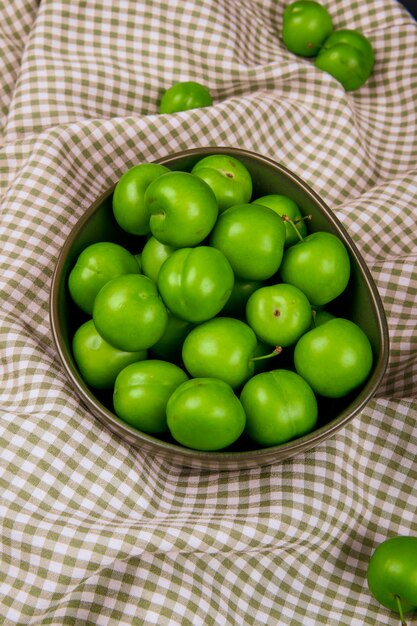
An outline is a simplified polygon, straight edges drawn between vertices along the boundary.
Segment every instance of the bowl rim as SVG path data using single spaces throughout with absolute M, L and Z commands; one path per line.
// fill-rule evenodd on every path
M 244 469 L 278 463 L 313 449 L 323 441 L 330 438 L 361 411 L 374 395 L 386 371 L 389 357 L 389 340 L 388 325 L 381 297 L 370 271 L 352 238 L 337 216 L 314 190 L 296 174 L 277 161 L 256 152 L 238 147 L 218 146 L 204 146 L 167 154 L 151 162 L 164 165 L 171 164 L 175 160 L 225 153 L 236 158 L 246 157 L 278 171 L 310 197 L 342 237 L 360 269 L 365 280 L 379 333 L 379 359 L 374 368 L 371 377 L 353 401 L 353 407 L 348 406 L 329 422 L 303 436 L 279 445 L 240 451 L 231 450 L 203 451 L 187 448 L 180 445 L 162 440 L 138 430 L 121 420 L 97 399 L 81 378 L 73 362 L 67 359 L 68 350 L 60 330 L 58 293 L 67 254 L 85 224 L 105 200 L 113 193 L 116 183 L 99 196 L 86 210 L 73 226 L 58 255 L 52 275 L 49 304 L 49 317 L 53 341 L 67 377 L 74 387 L 80 400 L 100 422 L 125 442 L 139 449 L 161 457 L 177 466 L 223 471 Z

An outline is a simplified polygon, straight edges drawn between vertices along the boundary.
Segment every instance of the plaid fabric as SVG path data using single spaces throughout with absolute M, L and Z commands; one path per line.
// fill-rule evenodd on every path
M 347 94 L 332 77 L 285 50 L 280 40 L 283 0 L 70 0 L 4 0 L 0 7 L 0 122 L 1 256 L 0 358 L 1 516 L 0 614 L 4 625 L 56 626 L 90 624 L 210 626 L 268 624 L 285 626 L 398 624 L 399 619 L 372 599 L 365 583 L 368 558 L 379 542 L 395 534 L 417 534 L 417 401 L 417 241 L 416 230 L 417 176 L 417 26 L 408 12 L 393 0 L 327 0 L 336 28 L 358 28 L 371 38 L 377 60 L 373 76 L 361 90 Z M 391 346 L 388 371 L 379 392 L 356 419 L 313 451 L 281 464 L 239 472 L 219 473 L 178 468 L 134 450 L 104 429 L 81 404 L 65 376 L 52 343 L 48 317 L 49 282 L 61 245 L 85 209 L 130 166 L 192 146 L 235 146 L 257 151 L 286 165 L 311 185 L 337 213 L 361 250 L 379 287 L 388 318 Z M 214 106 L 168 116 L 157 115 L 158 101 L 164 89 L 180 79 L 206 83 L 214 97 Z

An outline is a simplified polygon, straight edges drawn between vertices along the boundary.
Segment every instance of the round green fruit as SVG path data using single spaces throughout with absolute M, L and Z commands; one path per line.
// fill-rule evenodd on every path
M 245 431 L 254 442 L 264 447 L 278 445 L 311 432 L 316 425 L 318 414 L 317 402 L 313 392 L 305 380 L 297 374 L 289 370 L 279 369 L 254 375 L 245 385 L 241 393 L 240 398 L 246 414 L 246 426 Z
M 331 18 L 326 8 L 319 3 L 312 0 L 298 0 L 287 5 L 283 13 L 282 34 L 282 38 L 284 43 L 288 49 L 295 54 L 305 57 L 311 57 L 317 54 L 321 46 L 331 33 L 333 28 Z
M 167 167 L 154 163 L 142 163 L 134 166 L 125 172 L 119 180 L 114 189 L 112 204 L 114 217 L 122 229 L 131 234 L 138 235 L 147 235 L 150 231 L 149 221 L 150 216 L 144 201 L 145 192 L 151 182 L 161 175 L 170 171 Z
M 244 430 L 246 418 L 242 405 L 230 385 L 218 379 L 206 378 L 194 378 L 179 386 L 174 392 L 168 401 L 167 408 L 167 422 L 171 434 L 176 441 L 189 448 L 205 451 L 212 451 L 224 449 L 234 443 L 240 436 Z
M 139 273 L 142 273 L 142 255 L 140 251 L 139 253 L 135 253 L 134 256 L 137 262 L 139 270 Z
M 115 382 L 113 397 L 114 410 L 120 419 L 141 431 L 150 434 L 160 434 L 168 431 L 166 416 L 166 408 L 168 400 L 178 386 L 188 380 L 188 376 L 182 369 L 175 365 L 162 360 L 155 360 L 151 359 L 127 366 L 118 375 Z
M 275 274 L 279 267 L 283 256 L 285 237 L 285 227 L 281 217 L 270 208 L 255 204 L 242 204 L 233 206 L 221 213 L 218 218 L 210 238 L 210 244 L 222 252 L 229 261 L 236 277 L 241 280 L 258 281 L 266 280 Z
M 210 187 L 200 178 L 190 173 L 181 171 L 175 171 L 162 175 L 150 184 L 145 193 L 145 205 L 150 215 L 150 229 L 155 238 L 164 244 L 177 248 L 197 245 L 203 241 L 211 231 L 216 221 L 218 214 L 218 207 L 216 197 Z
M 182 352 L 183 362 L 190 375 L 196 378 L 208 377 L 213 378 L 218 378 L 229 384 L 232 388 L 236 388 L 254 374 L 254 363 L 253 358 L 257 349 L 257 339 L 252 329 L 242 321 L 233 318 L 223 317 L 216 317 L 194 328 L 187 336 L 184 342 Z
M 336 235 L 321 231 L 309 235 L 285 251 L 279 270 L 282 281 L 297 287 L 306 295 L 312 305 L 318 306 L 327 304 L 341 294 L 347 287 L 350 275 L 350 259 L 346 248 L 341 240 Z
M 143 247 L 141 257 L 142 270 L 143 274 L 147 276 L 157 283 L 160 269 L 165 260 L 177 249 L 162 243 L 152 236 L 147 241 Z
M 68 277 L 68 288 L 73 301 L 86 313 L 91 315 L 96 296 L 103 286 L 113 278 L 120 275 L 130 273 L 139 273 L 140 269 L 135 256 L 119 244 L 108 242 L 98 242 L 90 245 L 81 252 Z
M 336 316 L 330 312 L 324 309 L 318 308 L 313 310 L 312 311 L 312 320 L 311 329 L 319 326 L 335 318 Z
M 252 179 L 248 170 L 244 164 L 237 159 L 228 155 L 214 154 L 203 158 L 194 166 L 191 172 L 205 181 L 212 189 L 216 197 L 218 204 L 220 213 L 233 205 L 247 203 L 250 201 L 252 193 Z
M 360 327 L 350 320 L 342 318 L 334 318 L 304 334 L 296 344 L 294 352 L 294 362 L 296 370 L 310 385 L 316 393 L 326 397 L 336 398 L 344 396 L 365 382 L 371 371 L 373 362 L 372 348 L 369 339 Z
M 168 313 L 152 280 L 143 275 L 126 274 L 115 278 L 110 281 L 101 289 L 96 298 L 93 310 L 93 320 L 98 331 L 108 343 L 121 350 L 130 351 L 137 351 L 149 348 L 161 338 L 167 325 Z
M 72 343 L 72 347 L 74 358 L 82 378 L 88 385 L 97 389 L 109 389 L 113 387 L 116 378 L 120 371 L 130 364 L 147 358 L 147 351 L 143 350 L 135 352 L 128 352 L 117 349 L 103 339 L 95 327 L 93 320 L 88 320 L 77 329 L 73 337 Z
M 252 281 L 235 279 L 233 288 L 228 300 L 221 311 L 221 315 L 240 318 L 245 318 L 246 305 L 249 298 L 255 291 L 264 285 L 263 281 Z
M 312 320 L 311 306 L 307 298 L 302 291 L 292 285 L 286 284 L 277 284 L 263 287 L 253 293 L 248 300 L 246 308 L 246 316 L 248 324 L 254 331 L 259 339 L 270 345 L 285 347 L 292 345 L 310 328 Z
M 330 74 L 341 83 L 346 91 L 352 91 L 361 87 L 368 79 L 372 72 L 374 64 L 374 54 L 372 46 L 368 39 L 361 33 L 355 30 L 343 29 L 332 33 L 324 43 L 315 61 L 316 67 Z
M 159 110 L 160 114 L 173 113 L 204 107 L 211 106 L 213 101 L 210 93 L 207 87 L 195 81 L 182 81 L 174 84 L 165 91 L 160 99 Z
M 385 607 L 400 614 L 401 618 L 401 624 L 405 625 L 404 614 L 417 610 L 417 536 L 394 536 L 381 543 L 374 552 L 369 562 L 367 576 L 368 586 L 373 596 Z
M 163 264 L 159 272 L 158 287 L 163 300 L 169 310 L 176 316 L 190 322 L 203 322 L 218 314 L 226 303 L 231 293 L 234 282 L 234 275 L 231 267 L 227 259 L 222 252 L 209 246 L 198 246 L 194 248 L 181 248 L 172 253 Z
M 152 354 L 157 358 L 173 362 L 179 362 L 181 359 L 181 354 L 184 341 L 190 331 L 194 328 L 194 324 L 188 321 L 178 318 L 168 311 L 168 320 L 166 328 L 162 336 L 151 348 Z
M 302 219 L 302 215 L 298 206 L 292 199 L 285 195 L 273 194 L 269 195 L 260 197 L 255 200 L 254 203 L 262 205 L 272 209 L 280 216 L 286 216 L 292 220 L 293 224 L 288 221 L 284 221 L 285 231 L 286 231 L 285 244 L 285 248 L 298 242 L 300 237 L 305 237 L 307 233 L 306 221 Z M 299 235 L 298 236 L 296 230 L 298 230 Z

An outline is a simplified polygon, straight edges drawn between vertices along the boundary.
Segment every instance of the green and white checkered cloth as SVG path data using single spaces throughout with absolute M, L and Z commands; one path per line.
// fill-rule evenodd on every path
M 79 625 L 236 626 L 262 624 L 285 626 L 399 624 L 398 618 L 371 598 L 366 582 L 367 562 L 376 545 L 391 535 L 417 533 L 417 24 L 395 0 L 325 0 L 335 26 L 359 29 L 370 38 L 377 54 L 374 74 L 362 89 L 349 94 L 329 75 L 287 51 L 280 40 L 283 0 L 5 0 L 0 5 L 0 280 L 1 296 L 0 319 L 0 511 L 0 620 L 2 625 L 59 626 Z M 65 375 L 53 344 L 48 314 L 50 280 L 59 251 L 73 226 L 89 205 L 131 166 L 193 146 L 237 146 L 264 154 L 292 169 L 320 194 L 346 226 L 361 251 L 377 283 L 387 313 L 391 344 L 388 372 L 377 395 L 353 421 L 313 451 L 283 463 L 250 470 L 222 473 L 183 469 L 139 452 L 112 435 L 83 407 Z M 214 106 L 167 116 L 158 115 L 158 102 L 163 90 L 181 79 L 206 83 L 214 97 Z

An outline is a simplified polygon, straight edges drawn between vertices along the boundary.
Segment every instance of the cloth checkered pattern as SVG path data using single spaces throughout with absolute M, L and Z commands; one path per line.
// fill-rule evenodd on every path
M 371 598 L 366 582 L 367 563 L 375 547 L 388 536 L 417 534 L 417 233 L 416 223 L 417 187 L 417 26 L 408 12 L 393 0 L 326 0 L 336 28 L 357 28 L 369 37 L 377 54 L 374 74 L 362 89 L 348 94 L 331 76 L 316 69 L 312 61 L 291 55 L 279 40 L 284 0 L 12 0 L 3 0 L 0 9 L 0 255 L 1 261 L 0 360 L 0 489 L 0 613 L 4 626 L 119 625 L 237 626 L 259 624 L 286 626 L 398 624 L 398 618 Z M 315 450 L 280 464 L 237 472 L 218 473 L 181 468 L 145 455 L 113 436 L 84 408 L 66 378 L 53 345 L 48 316 L 49 285 L 57 256 L 72 227 L 90 204 L 131 166 L 191 147 L 218 145 L 242 147 L 266 155 L 290 168 L 320 194 L 345 225 L 368 264 L 379 289 L 388 319 L 391 347 L 388 371 L 377 394 L 354 420 Z M 163 90 L 181 79 L 206 83 L 215 100 L 212 107 L 169 115 L 158 115 L 158 102 Z

